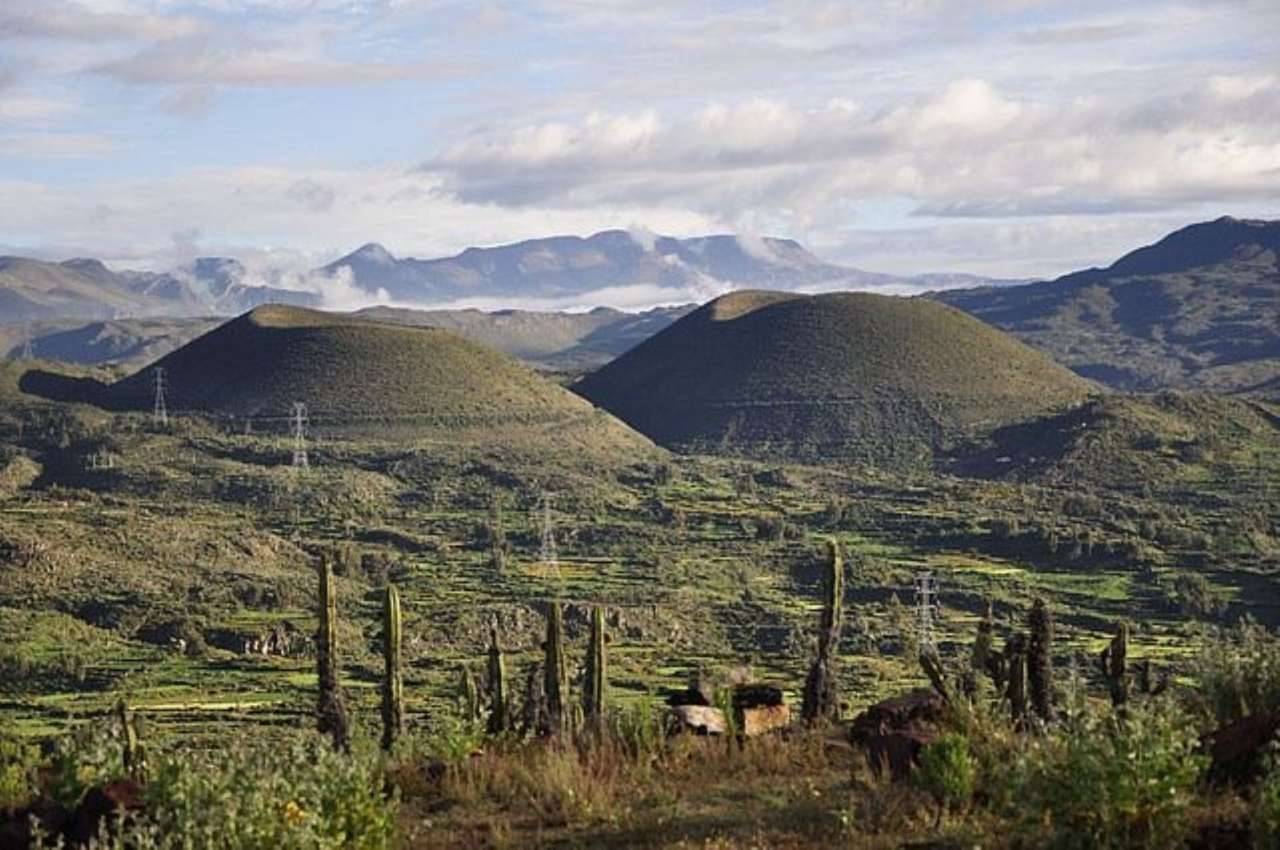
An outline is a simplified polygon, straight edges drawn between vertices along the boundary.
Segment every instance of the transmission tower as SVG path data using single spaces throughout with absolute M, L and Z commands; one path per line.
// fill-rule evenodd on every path
M 34 353 L 32 340 L 28 337 L 24 342 L 21 354 L 20 359 L 25 360 L 30 360 L 34 359 Z
M 540 555 L 540 561 L 545 565 L 549 565 L 558 570 L 558 551 L 554 533 L 554 528 L 552 516 L 552 498 L 550 494 L 544 491 L 542 495 L 542 521 Z
M 157 366 L 153 370 L 154 397 L 153 420 L 156 424 L 166 425 L 168 421 L 166 402 L 166 393 L 167 385 L 164 367 Z
M 936 650 L 935 629 L 938 606 L 937 597 L 938 593 L 934 575 L 930 572 L 923 572 L 916 575 L 914 581 L 918 642 L 921 649 Z
M 306 442 L 307 413 L 305 404 L 301 402 L 294 402 L 292 419 L 294 443 L 292 465 L 297 468 L 309 468 L 309 463 Z

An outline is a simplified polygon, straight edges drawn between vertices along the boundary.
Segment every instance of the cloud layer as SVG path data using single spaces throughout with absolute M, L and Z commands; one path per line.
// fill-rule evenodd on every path
M 0 248 L 55 257 L 77 252 L 157 268 L 176 259 L 175 233 L 193 234 L 199 251 L 268 257 L 292 267 L 325 262 L 366 241 L 382 241 L 399 254 L 433 255 L 551 233 L 588 233 L 609 227 L 684 235 L 720 230 L 793 236 L 829 259 L 898 273 L 947 270 L 1034 277 L 1100 262 L 1186 222 L 1225 213 L 1276 217 L 1280 186 L 1280 7 L 1270 0 L 1135 0 L 1122 6 L 1100 0 L 869 0 L 855 4 L 822 0 L 686 3 L 669 0 L 540 0 L 466 3 L 436 0 L 9 0 L 0 11 Z

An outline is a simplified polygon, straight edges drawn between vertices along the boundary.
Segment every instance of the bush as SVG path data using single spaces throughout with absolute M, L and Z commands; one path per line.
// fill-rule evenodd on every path
M 939 821 L 946 808 L 966 808 L 973 794 L 975 769 L 967 738 L 960 734 L 950 733 L 940 737 L 922 750 L 920 757 L 920 768 L 917 778 L 920 787 L 937 801 Z
M 1192 666 L 1192 676 L 1202 709 L 1220 725 L 1250 714 L 1280 710 L 1280 640 L 1265 628 L 1254 623 L 1246 622 L 1236 628 L 1213 636 L 1202 642 L 1202 647 Z
M 34 798 L 37 788 L 36 781 L 40 754 L 38 748 L 15 738 L 0 735 L 0 812 L 11 812 L 27 805 Z
M 194 846 L 218 850 L 324 850 L 340 848 L 375 850 L 391 846 L 395 831 L 396 797 L 385 795 L 381 764 L 375 759 L 341 754 L 317 739 L 299 737 L 270 744 L 237 742 L 213 751 L 180 751 L 164 753 L 152 760 L 150 779 L 145 788 L 143 813 L 127 821 L 107 846 L 166 850 Z
M 1022 820 L 1030 845 L 1069 849 L 1088 848 L 1173 848 L 1185 845 L 1189 830 L 1187 811 L 1206 761 L 1197 751 L 1198 737 L 1188 717 L 1171 705 L 1156 702 L 1130 708 L 1128 716 L 1087 712 L 1071 720 L 1045 738 L 1033 741 L 1011 766 L 1000 794 L 1009 815 Z
M 1253 847 L 1259 850 L 1272 850 L 1280 845 L 1280 759 L 1273 753 L 1270 769 L 1256 789 L 1251 824 L 1251 835 Z

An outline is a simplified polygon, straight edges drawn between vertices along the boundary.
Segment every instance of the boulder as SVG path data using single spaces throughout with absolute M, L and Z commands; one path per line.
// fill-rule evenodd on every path
M 1258 778 L 1264 767 L 1263 755 L 1280 731 L 1280 713 L 1270 712 L 1246 716 L 1223 726 L 1205 736 L 1202 742 L 1211 759 L 1209 779 L 1217 784 L 1246 785 Z
M 791 723 L 791 712 L 790 707 L 784 704 L 740 709 L 738 719 L 740 734 L 745 737 L 754 737 L 788 727 Z
M 850 741 L 864 750 L 870 767 L 878 777 L 887 769 L 894 781 L 906 780 L 917 766 L 921 750 L 938 737 L 938 724 L 944 713 L 945 703 L 935 691 L 922 689 L 872 705 L 853 720 L 849 732 Z
M 676 732 L 689 732 L 700 735 L 721 735 L 725 733 L 725 719 L 723 713 L 718 709 L 701 705 L 676 705 L 670 709 Z

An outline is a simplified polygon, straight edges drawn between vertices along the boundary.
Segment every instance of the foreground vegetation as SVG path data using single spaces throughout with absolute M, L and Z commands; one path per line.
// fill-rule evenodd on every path
M 948 701 L 910 776 L 895 780 L 835 724 L 824 722 L 746 741 L 670 734 L 656 705 L 609 706 L 606 726 L 548 737 L 486 734 L 480 724 L 458 716 L 449 731 L 403 739 L 387 754 L 362 738 L 346 753 L 313 733 L 288 732 L 269 744 L 246 739 L 204 750 L 138 733 L 138 721 L 124 713 L 56 740 L 46 753 L 8 738 L 0 747 L 0 810 L 30 815 L 36 846 L 59 846 L 48 828 L 105 786 L 128 806 L 97 822 L 86 846 L 106 848 L 543 847 L 899 847 L 924 842 L 936 847 L 1082 848 L 1275 847 L 1280 834 L 1280 765 L 1264 750 L 1246 772 L 1222 776 L 1207 733 L 1248 705 L 1253 717 L 1280 710 L 1280 643 L 1262 630 L 1246 627 L 1214 641 L 1196 660 L 1185 683 L 1158 696 L 1138 696 L 1115 708 L 1073 674 L 1056 688 L 1054 720 L 1015 722 L 989 687 Z
M 1072 846 L 1067 834 L 1094 835 L 1092 846 L 1172 846 L 1276 830 L 1280 779 L 1216 786 L 1200 736 L 1236 717 L 1277 711 L 1276 656 L 1270 632 L 1279 622 L 1275 410 L 1265 405 L 1186 396 L 1105 400 L 1037 435 L 1006 432 L 958 476 L 935 470 L 892 472 L 854 465 L 806 466 L 725 458 L 585 454 L 511 422 L 509 441 L 358 439 L 315 421 L 308 470 L 292 470 L 289 436 L 269 426 L 182 419 L 158 427 L 145 417 L 37 401 L 0 381 L 0 726 L 4 733 L 1 808 L 72 807 L 113 777 L 137 774 L 142 808 L 124 834 L 142 848 L 217 824 L 220 838 L 190 846 L 885 846 L 931 841 L 960 846 Z M 934 643 L 948 683 L 965 673 L 989 601 L 994 651 L 1023 626 L 1037 597 L 1053 610 L 1058 717 L 1045 727 L 1013 723 L 997 689 L 983 676 L 937 720 L 936 737 L 909 781 L 876 776 L 841 726 L 822 725 L 744 741 L 664 735 L 662 699 L 697 675 L 721 684 L 761 680 L 778 684 L 797 708 L 815 651 L 828 539 L 845 553 L 844 627 L 828 646 L 844 722 L 877 701 L 929 683 L 920 665 L 913 583 L 927 570 L 940 588 Z M 467 681 L 483 683 L 491 627 L 498 627 L 515 714 L 526 682 L 541 668 L 550 600 L 562 602 L 567 689 L 580 700 L 596 605 L 608 628 L 608 733 L 593 736 L 490 734 L 468 700 Z M 316 565 L 333 569 L 336 663 L 350 721 L 351 755 L 337 754 L 316 733 Z M 388 755 L 380 751 L 383 608 L 388 584 L 398 587 L 403 615 L 403 732 Z M 1166 692 L 1114 711 L 1098 656 L 1120 622 L 1130 622 L 1129 664 L 1172 677 Z M 146 768 L 125 765 L 119 702 L 133 719 Z M 1224 650 L 1215 635 L 1245 616 L 1259 624 Z M 547 512 L 558 557 L 544 560 L 542 541 Z

